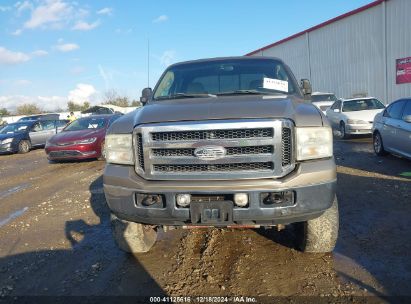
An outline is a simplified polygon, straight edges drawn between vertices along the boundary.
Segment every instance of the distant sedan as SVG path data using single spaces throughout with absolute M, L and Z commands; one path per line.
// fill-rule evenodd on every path
M 326 110 L 326 115 L 330 122 L 333 128 L 340 130 L 340 137 L 344 139 L 351 135 L 368 134 L 372 135 L 372 128 L 374 119 L 377 114 L 383 111 L 385 107 L 378 99 L 371 97 L 365 98 L 358 98 L 339 100 L 334 103 L 330 108 Z
M 74 121 L 62 130 L 62 132 L 50 138 L 46 144 L 45 150 L 49 160 L 74 160 L 94 158 L 104 158 L 105 156 L 104 148 L 106 131 L 113 121 L 120 117 L 122 115 L 96 115 L 78 119 Z
M 390 153 L 397 154 L 405 157 L 411 159 L 411 98 L 406 99 L 402 99 L 395 101 L 388 106 L 384 112 L 377 115 L 374 121 L 373 130 L 373 145 L 376 154 L 380 156 Z
M 33 121 L 30 120 L 26 121 L 20 121 L 8 124 L 0 128 L 0 154 L 7 153 L 27 153 L 34 147 L 44 146 L 47 140 L 54 135 L 62 130 L 67 124 L 69 120 L 51 120 Z

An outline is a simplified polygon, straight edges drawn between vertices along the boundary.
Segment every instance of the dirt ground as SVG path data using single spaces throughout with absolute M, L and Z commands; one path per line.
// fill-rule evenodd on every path
M 15 296 L 192 296 L 259 296 L 258 301 L 279 299 L 294 303 L 300 300 L 325 299 L 329 302 L 397 302 L 400 298 L 386 298 L 386 296 L 406 296 L 411 297 L 411 161 L 392 156 L 380 158 L 373 155 L 370 137 L 335 142 L 335 154 L 338 167 L 338 195 L 340 210 L 340 234 L 336 250 L 331 254 L 304 254 L 294 249 L 292 226 L 280 232 L 272 230 L 175 230 L 160 234 L 158 242 L 149 253 L 132 256 L 118 250 L 111 236 L 108 210 L 102 188 L 103 161 L 90 161 L 53 164 L 48 162 L 41 148 L 24 155 L 0 155 L 0 301 L 8 301 Z

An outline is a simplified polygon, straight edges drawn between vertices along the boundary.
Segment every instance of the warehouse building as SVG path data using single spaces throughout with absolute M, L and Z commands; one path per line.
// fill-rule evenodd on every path
M 248 56 L 272 56 L 281 58 L 289 65 L 298 79 L 309 78 L 315 91 L 331 92 L 342 98 L 369 96 L 376 97 L 385 103 L 389 103 L 397 99 L 405 97 L 411 97 L 411 0 L 379 0 L 279 41 L 249 53 Z

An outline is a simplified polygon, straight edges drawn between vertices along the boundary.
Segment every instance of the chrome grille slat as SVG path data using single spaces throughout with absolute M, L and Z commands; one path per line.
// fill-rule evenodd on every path
M 151 137 L 153 141 L 181 141 L 204 140 L 227 139 L 236 139 L 259 138 L 273 138 L 273 128 L 256 128 L 254 129 L 247 129 L 241 130 L 237 129 L 225 130 L 218 130 L 220 129 L 212 130 L 186 131 L 160 132 L 155 132 L 151 133 Z
M 273 146 L 247 146 L 245 147 L 226 147 L 227 155 L 239 155 L 258 154 L 256 155 L 263 154 L 273 154 Z M 152 149 L 153 156 L 158 157 L 178 157 L 183 156 L 190 157 L 194 157 L 194 152 L 195 148 L 172 148 L 168 149 L 164 148 L 158 149 Z
M 292 142 L 291 133 L 291 129 L 289 128 L 283 127 L 282 130 L 282 167 L 287 166 L 291 164 L 292 151 L 291 148 Z
M 144 170 L 144 160 L 143 147 L 142 136 L 141 134 L 137 134 L 137 156 L 139 163 L 140 168 L 143 170 Z
M 203 159 L 199 159 L 195 157 L 151 157 L 150 160 L 153 164 L 168 164 L 173 165 L 173 164 L 177 165 L 186 164 L 210 164 L 233 163 L 240 163 L 245 162 L 243 163 L 252 162 L 267 162 L 273 160 L 273 154 L 261 154 L 259 155 L 252 155 L 252 158 L 250 158 L 250 155 L 234 155 L 226 156 L 222 159 L 212 160 Z
M 157 172 L 165 172 L 169 173 L 171 172 L 175 173 L 188 172 L 215 172 L 213 171 L 222 172 L 249 171 L 255 172 L 256 171 L 271 171 L 274 167 L 273 162 L 261 162 L 257 163 L 241 163 L 219 164 L 214 165 L 210 164 L 193 164 L 171 165 L 153 165 L 154 171 Z
M 178 122 L 147 124 L 136 127 L 134 131 L 136 146 L 136 172 L 144 178 L 151 180 L 204 180 L 211 179 L 276 178 L 282 177 L 294 169 L 294 156 L 292 148 L 293 136 L 293 122 L 283 119 L 249 119 L 247 120 L 225 120 L 190 122 Z M 198 148 L 208 147 L 212 149 L 214 145 L 219 149 L 225 149 L 225 155 L 218 158 L 210 159 L 195 156 L 194 151 Z M 284 132 L 285 127 L 290 131 Z

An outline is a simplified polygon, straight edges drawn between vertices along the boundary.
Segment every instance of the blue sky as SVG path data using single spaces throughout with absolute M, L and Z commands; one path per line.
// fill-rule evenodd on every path
M 188 1 L 178 0 L 169 1 L 99 0 L 22 0 L 18 1 L 0 0 L 0 108 L 5 107 L 13 111 L 17 105 L 32 101 L 47 110 L 66 106 L 68 99 L 81 103 L 86 100 L 97 104 L 109 89 L 132 98 L 139 98 L 141 89 L 147 86 L 147 39 L 150 38 L 150 84 L 152 88 L 167 65 L 180 61 L 209 57 L 241 55 L 281 39 L 351 10 L 372 2 L 371 0 L 294 0 L 282 1 L 267 0 L 253 1 L 231 0 Z

